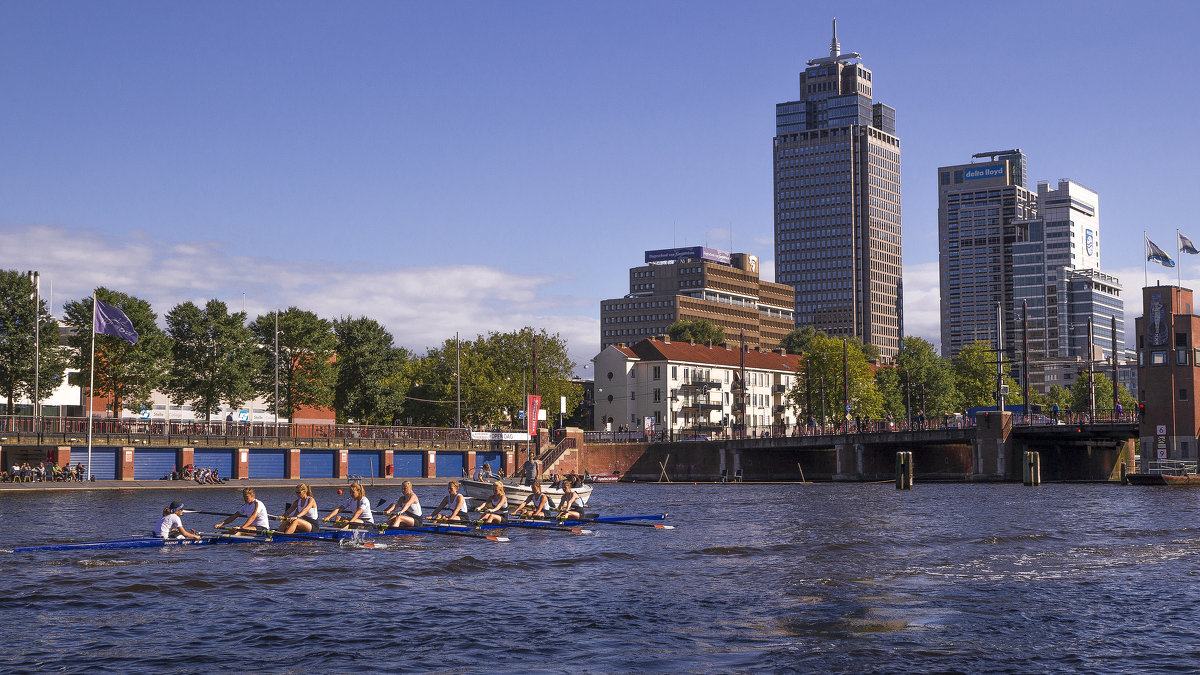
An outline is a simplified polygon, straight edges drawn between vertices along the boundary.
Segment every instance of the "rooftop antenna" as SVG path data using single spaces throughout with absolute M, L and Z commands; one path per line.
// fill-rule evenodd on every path
M 832 21 L 832 40 L 830 46 L 830 57 L 836 59 L 840 54 L 840 45 L 837 38 L 837 20 L 835 16 Z
M 833 20 L 833 34 L 830 46 L 830 55 L 826 57 L 809 60 L 806 65 L 811 66 L 836 63 L 861 58 L 861 54 L 853 52 L 842 54 L 837 37 L 837 22 L 835 17 Z

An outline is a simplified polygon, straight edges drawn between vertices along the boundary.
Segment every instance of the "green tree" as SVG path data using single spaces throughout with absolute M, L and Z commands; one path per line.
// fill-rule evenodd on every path
M 781 347 L 789 354 L 802 354 L 808 351 L 814 338 L 818 336 L 828 337 L 823 331 L 819 332 L 811 325 L 805 325 L 788 333 L 781 342 Z
M 333 402 L 340 422 L 353 421 L 365 424 L 390 424 L 398 411 L 395 399 L 397 385 L 403 380 L 402 371 L 409 352 L 393 347 L 394 337 L 376 321 L 365 317 L 357 318 L 347 317 L 333 321 L 333 330 L 337 340 L 337 376 Z
M 167 331 L 172 341 L 172 358 L 164 390 L 175 405 L 190 404 L 209 421 L 223 403 L 237 409 L 255 396 L 254 377 L 261 369 L 262 355 L 257 352 L 254 334 L 245 326 L 246 314 L 242 312 L 230 314 L 224 302 L 212 298 L 202 309 L 190 301 L 179 304 L 166 315 Z
M 914 416 L 923 412 L 927 418 L 934 418 L 959 410 L 960 398 L 951 364 L 940 356 L 929 341 L 915 336 L 904 337 L 895 361 L 896 378 L 891 385 L 892 390 L 887 397 L 891 405 L 888 411 L 897 417 L 903 417 L 906 403 Z
M 113 415 L 119 417 L 123 408 L 134 409 L 150 405 L 151 394 L 165 383 L 171 355 L 171 339 L 157 327 L 157 316 L 147 301 L 99 286 L 94 292 L 96 298 L 120 309 L 129 319 L 138 334 L 137 344 L 131 344 L 122 338 L 103 334 L 95 336 L 94 396 L 111 398 Z M 78 381 L 85 389 L 91 376 L 90 358 L 93 333 L 93 298 L 85 298 L 64 304 L 65 323 L 77 329 L 68 338 L 68 344 L 73 348 L 76 365 L 79 369 Z
M 567 396 L 567 416 L 571 416 L 582 401 L 582 389 L 570 383 L 576 364 L 568 357 L 568 345 L 560 335 L 527 326 L 516 331 L 489 334 L 484 344 L 484 349 L 500 380 L 503 401 L 501 413 L 507 424 L 514 427 L 521 426 L 516 413 L 524 408 L 522 383 L 526 394 L 534 394 L 535 386 L 542 399 L 542 407 L 548 411 L 547 424 L 557 426 L 560 397 Z
M 843 420 L 846 414 L 843 400 L 847 380 L 851 410 L 849 414 L 856 417 L 879 418 L 883 411 L 882 398 L 874 383 L 874 369 L 861 350 L 853 348 L 848 341 L 844 343 L 840 338 L 818 336 L 813 338 L 801 364 L 795 383 L 787 394 L 792 405 L 817 419 L 821 417 L 822 403 L 827 418 L 834 420 Z M 812 410 L 805 410 L 810 399 L 812 403 Z M 848 369 L 848 381 L 845 375 Z
M 1071 390 L 1063 388 L 1057 385 L 1052 385 L 1043 399 L 1047 415 L 1054 415 L 1053 408 L 1057 404 L 1060 417 L 1071 403 Z
M 1113 403 L 1112 398 L 1113 382 L 1103 373 L 1097 371 L 1094 375 L 1095 407 L 1097 415 L 1104 416 L 1111 415 L 1113 411 Z M 1090 409 L 1090 390 L 1087 373 L 1085 372 L 1079 375 L 1070 390 L 1070 397 L 1069 402 L 1072 413 L 1088 413 Z M 1125 412 L 1136 412 L 1136 401 L 1123 385 L 1118 385 L 1118 400 Z
M 61 384 L 68 361 L 67 351 L 60 346 L 58 323 L 49 315 L 44 299 L 35 308 L 35 285 L 27 275 L 18 271 L 2 270 L 0 274 L 0 393 L 7 398 L 7 414 L 14 415 L 17 397 L 24 396 L 40 402 Z M 37 329 L 41 339 L 35 339 L 35 321 L 40 318 L 41 322 Z M 34 393 L 35 378 L 39 392 Z
M 673 323 L 668 329 L 668 334 L 673 341 L 685 342 L 690 341 L 700 344 L 711 342 L 716 345 L 726 342 L 725 330 L 707 319 L 695 319 L 693 320 L 679 320 Z
M 960 395 L 960 406 L 964 408 L 972 408 L 997 405 L 996 396 L 997 368 L 995 352 L 988 343 L 978 340 L 962 348 L 952 361 L 956 386 Z M 1006 398 L 1006 405 L 1018 404 L 1023 401 L 1022 390 L 1012 377 L 1006 372 L 1002 380 L 1008 387 L 1009 392 Z
M 299 406 L 328 407 L 332 405 L 336 380 L 334 363 L 336 339 L 329 322 L 312 313 L 293 307 L 278 313 L 278 354 L 275 350 L 275 313 L 260 315 L 249 327 L 258 340 L 261 368 L 255 380 L 256 389 L 263 394 L 270 405 L 275 406 L 275 368 L 278 361 L 279 407 L 281 415 L 291 419 Z

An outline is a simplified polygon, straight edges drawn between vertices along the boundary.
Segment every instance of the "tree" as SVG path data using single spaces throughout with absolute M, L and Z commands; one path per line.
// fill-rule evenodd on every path
M 1048 410 L 1047 415 L 1053 415 L 1054 406 L 1058 407 L 1059 415 L 1071 405 L 1071 391 L 1056 385 L 1052 385 L 1045 396 L 1045 404 Z
M 58 323 L 49 315 L 44 299 L 35 308 L 35 288 L 32 280 L 25 273 L 3 269 L 0 273 L 0 393 L 7 398 L 7 415 L 15 414 L 16 399 L 21 395 L 40 402 L 61 384 L 68 361 L 67 352 L 60 345 Z M 40 317 L 41 323 L 37 328 L 41 340 L 35 339 L 35 322 Z M 34 393 L 35 378 L 39 392 Z
M 510 426 L 519 426 L 516 412 L 526 407 L 521 399 L 523 372 L 525 383 L 524 392 L 531 395 L 536 388 L 542 399 L 542 405 L 548 412 L 548 425 L 557 426 L 557 413 L 560 409 L 560 397 L 567 396 L 567 416 L 571 415 L 582 401 L 582 390 L 570 382 L 576 365 L 568 356 L 568 345 L 560 335 L 527 326 L 517 331 L 502 333 L 490 333 L 484 344 L 485 352 L 500 379 L 503 395 L 502 410 Z M 512 406 L 510 400 L 518 405 Z
M 997 366 L 995 352 L 987 342 L 978 340 L 966 346 L 956 354 L 952 361 L 955 377 L 955 384 L 961 396 L 959 405 L 965 409 L 997 405 L 996 394 Z M 1022 390 L 1006 371 L 1002 381 L 1008 386 L 1009 392 L 1006 398 L 1006 405 L 1021 403 L 1023 399 Z
M 254 334 L 245 326 L 246 314 L 242 312 L 230 314 L 224 302 L 212 298 L 202 309 L 190 301 L 177 305 L 165 316 L 171 341 L 172 360 L 164 390 L 175 405 L 192 404 L 197 413 L 202 413 L 206 422 L 225 403 L 235 409 L 255 396 L 254 377 L 261 369 L 262 355 L 256 352 Z
M 96 298 L 120 309 L 129 319 L 138 334 L 137 344 L 131 344 L 122 338 L 103 334 L 95 336 L 95 355 L 94 396 L 112 398 L 112 415 L 119 417 L 123 408 L 141 408 L 150 405 L 151 394 L 165 382 L 171 353 L 171 340 L 157 327 L 157 316 L 145 300 L 100 286 L 94 292 Z M 73 349 L 80 384 L 85 387 L 91 378 L 91 348 L 93 336 L 93 300 L 87 297 L 64 304 L 65 322 L 77 329 L 68 338 L 68 343 Z
M 900 351 L 895 357 L 896 386 L 900 395 L 899 400 L 895 395 L 889 397 L 894 407 L 888 409 L 896 417 L 904 417 L 906 406 L 915 417 L 919 413 L 924 413 L 926 418 L 940 417 L 947 413 L 959 411 L 961 397 L 955 385 L 954 372 L 947 361 L 938 354 L 929 340 L 910 335 L 900 342 Z M 907 385 L 907 392 L 903 389 Z
M 336 339 L 329 322 L 308 311 L 293 307 L 278 313 L 278 354 L 275 350 L 275 313 L 260 315 L 249 327 L 258 339 L 261 368 L 255 380 L 256 389 L 263 394 L 269 404 L 275 405 L 275 368 L 278 359 L 279 375 L 279 409 L 282 416 L 292 419 L 299 406 L 326 407 L 332 406 L 336 379 L 334 366 Z
M 779 345 L 789 354 L 802 354 L 808 351 L 814 338 L 818 336 L 828 337 L 823 331 L 819 332 L 811 325 L 806 325 L 792 331 L 785 336 Z
M 823 408 L 827 417 L 837 420 L 843 419 L 846 414 L 870 418 L 879 416 L 883 413 L 882 399 L 874 384 L 874 369 L 861 350 L 850 348 L 849 342 L 838 338 L 817 336 L 812 340 L 801 364 L 796 381 L 788 394 L 792 405 L 819 420 Z M 848 414 L 844 409 L 845 369 L 849 373 L 848 387 L 851 410 Z M 809 399 L 813 402 L 811 410 L 806 410 Z
M 334 406 L 340 421 L 352 420 L 365 424 L 390 424 L 399 410 L 395 398 L 397 385 L 404 381 L 402 372 L 404 363 L 408 360 L 408 351 L 393 347 L 393 336 L 376 321 L 365 317 L 357 318 L 346 317 L 333 321 L 333 330 L 337 340 L 337 373 L 334 394 Z
M 1112 398 L 1113 382 L 1103 373 L 1097 371 L 1094 375 L 1095 407 L 1096 414 L 1109 415 L 1113 413 L 1113 402 Z M 1087 372 L 1079 374 L 1070 390 L 1070 408 L 1075 413 L 1088 413 L 1090 409 L 1090 389 Z M 1123 385 L 1118 385 L 1118 400 L 1124 411 L 1129 412 L 1136 410 L 1136 401 Z
M 685 342 L 690 341 L 700 344 L 711 342 L 716 345 L 726 342 L 725 330 L 707 319 L 695 319 L 693 320 L 679 320 L 673 323 L 668 329 L 668 334 L 673 341 Z

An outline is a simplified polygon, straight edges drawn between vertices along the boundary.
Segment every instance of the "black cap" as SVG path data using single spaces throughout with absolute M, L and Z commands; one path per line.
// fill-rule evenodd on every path
M 174 501 L 169 505 L 169 510 L 172 512 L 182 509 L 184 505 L 180 502 Z

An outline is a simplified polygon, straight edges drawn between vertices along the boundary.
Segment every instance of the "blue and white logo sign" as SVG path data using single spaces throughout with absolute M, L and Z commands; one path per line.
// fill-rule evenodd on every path
M 1090 228 L 1085 230 L 1085 251 L 1088 256 L 1092 256 L 1096 255 L 1096 237 L 1094 231 Z
M 967 168 L 964 171 L 964 180 L 969 180 L 989 178 L 1002 178 L 1005 174 L 1005 164 L 994 164 Z

